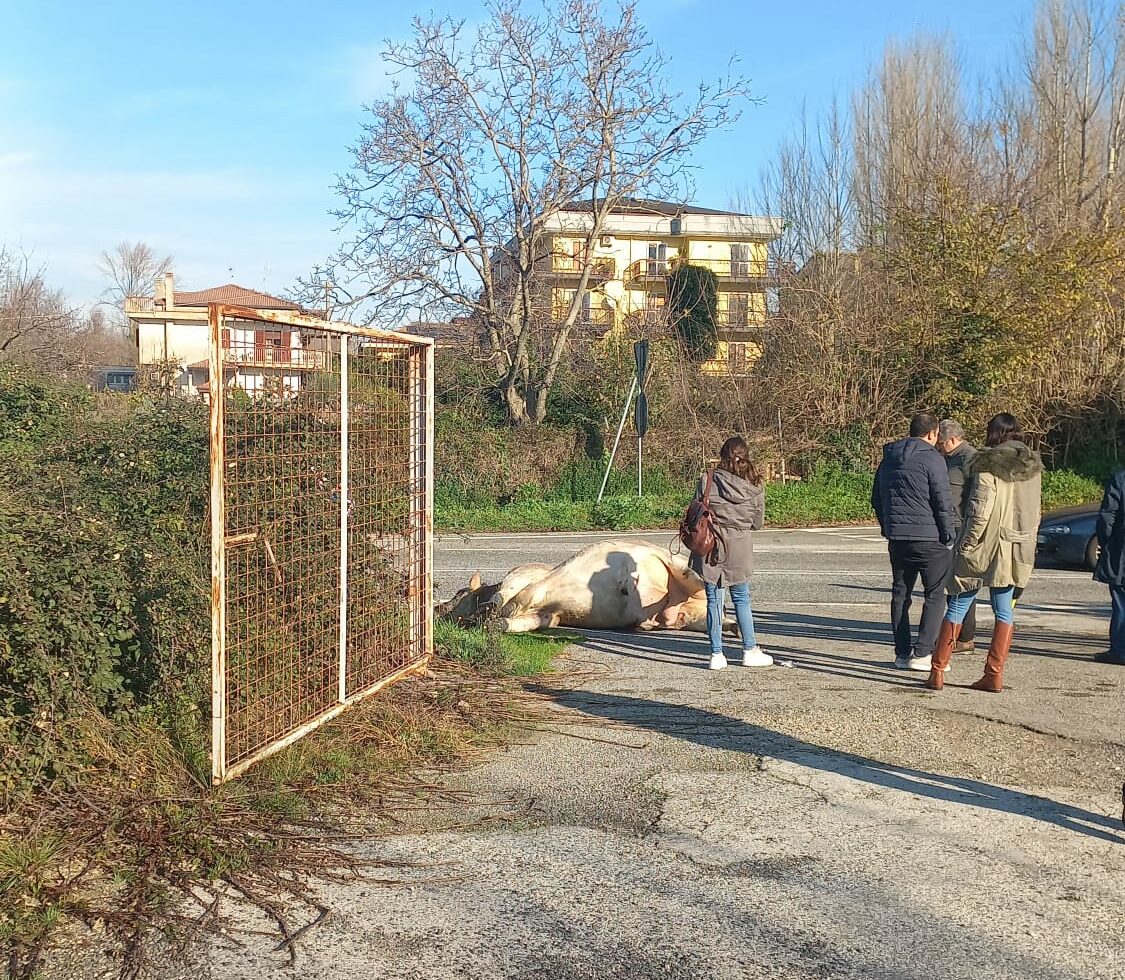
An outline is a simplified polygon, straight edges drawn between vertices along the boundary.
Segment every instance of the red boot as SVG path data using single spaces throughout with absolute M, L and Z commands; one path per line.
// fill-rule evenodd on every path
M 960 631 L 960 624 L 956 624 L 944 619 L 931 658 L 931 669 L 929 677 L 923 686 L 932 690 L 941 691 L 944 685 L 944 673 L 950 662 L 957 637 Z
M 1012 624 L 996 622 L 993 630 L 991 644 L 987 655 L 983 677 L 970 686 L 974 689 L 999 694 L 1003 689 L 1002 681 L 1004 665 L 1009 655 L 1013 628 Z

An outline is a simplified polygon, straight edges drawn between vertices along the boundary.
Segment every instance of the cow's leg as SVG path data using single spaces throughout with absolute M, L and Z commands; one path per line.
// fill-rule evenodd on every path
M 706 618 L 702 619 L 690 619 L 684 622 L 679 628 L 686 631 L 701 632 L 706 633 L 707 629 Z M 733 617 L 725 616 L 723 621 L 722 632 L 725 634 L 736 634 L 738 631 L 737 622 Z
M 558 613 L 532 613 L 501 620 L 500 626 L 503 633 L 520 633 L 531 632 L 545 628 L 553 628 L 559 626 L 561 617 Z

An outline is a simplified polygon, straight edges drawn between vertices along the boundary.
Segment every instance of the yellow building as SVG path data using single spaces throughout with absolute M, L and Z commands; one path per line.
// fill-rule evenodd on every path
M 592 241 L 591 272 L 579 322 L 580 331 L 600 336 L 629 325 L 661 327 L 665 322 L 669 273 L 680 263 L 709 268 L 718 279 L 717 330 L 717 357 L 702 366 L 709 373 L 746 374 L 760 352 L 756 339 L 767 312 L 766 291 L 772 285 L 766 247 L 780 236 L 783 222 L 778 218 L 747 215 L 651 200 L 627 199 L 611 211 L 600 236 Z M 591 224 L 590 207 L 579 204 L 545 217 L 540 225 L 546 237 L 553 307 L 557 312 L 567 309 L 580 279 Z

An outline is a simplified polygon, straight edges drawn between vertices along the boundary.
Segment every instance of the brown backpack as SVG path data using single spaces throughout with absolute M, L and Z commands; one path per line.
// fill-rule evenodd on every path
M 709 498 L 714 470 L 709 470 L 701 497 L 694 499 L 688 506 L 679 528 L 679 540 L 694 555 L 713 565 L 719 562 L 719 549 L 723 542 L 722 536 L 709 505 Z

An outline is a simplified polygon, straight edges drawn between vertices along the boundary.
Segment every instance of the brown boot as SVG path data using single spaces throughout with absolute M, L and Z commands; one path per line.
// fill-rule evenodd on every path
M 924 686 L 932 690 L 941 691 L 944 685 L 944 673 L 950 662 L 960 626 L 947 620 L 943 620 L 931 659 L 931 669 L 929 677 Z
M 970 686 L 973 689 L 995 693 L 1003 691 L 1002 679 L 1004 665 L 1009 655 L 1013 628 L 1011 624 L 996 622 L 994 628 L 982 678 Z

